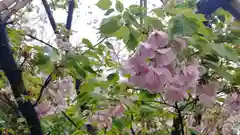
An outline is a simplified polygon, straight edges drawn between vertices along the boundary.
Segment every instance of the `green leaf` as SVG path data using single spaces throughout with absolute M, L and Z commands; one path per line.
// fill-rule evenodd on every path
M 86 46 L 87 45 L 88 48 L 93 49 L 94 48 L 91 42 L 89 42 L 91 41 L 85 38 L 83 38 L 82 40 L 82 44 L 83 42 Z
M 140 5 L 132 5 L 129 7 L 129 11 L 136 16 L 141 17 L 143 16 L 143 13 L 148 9 L 138 6 Z
M 237 83 L 235 84 L 240 85 L 240 69 L 237 69 L 235 74 L 234 75 L 234 83 Z
M 104 10 L 108 10 L 111 6 L 112 4 L 111 0 L 101 0 L 96 4 L 100 9 Z
M 238 60 L 238 56 L 234 50 L 229 47 L 228 47 L 223 44 L 217 44 L 211 43 L 213 44 L 209 44 L 212 50 L 221 56 L 227 58 L 229 60 L 236 61 Z
M 108 9 L 104 15 L 106 16 L 109 15 L 115 11 L 113 10 L 115 9 L 112 8 Z
M 160 8 L 156 8 L 152 10 L 157 16 L 161 18 L 165 16 L 164 10 Z
M 114 33 L 121 27 L 120 22 L 121 21 L 113 18 L 108 18 L 110 19 L 103 20 L 103 22 L 101 26 L 100 27 L 100 32 L 104 34 L 105 35 L 110 35 Z
M 124 122 L 120 119 L 115 118 L 115 120 L 114 118 L 112 122 L 113 124 L 113 125 L 117 127 L 120 131 L 125 127 Z
M 129 39 L 126 41 L 125 42 L 127 46 L 127 47 L 129 50 L 133 50 L 137 47 L 139 42 L 138 41 L 134 34 L 131 32 L 129 35 Z
M 197 131 L 191 128 L 189 128 L 189 131 L 191 135 L 199 135 L 201 134 Z
M 17 123 L 21 123 L 25 122 L 25 119 L 23 118 L 18 118 L 17 121 Z
M 83 67 L 85 68 L 84 69 L 91 73 L 96 74 L 97 74 L 97 72 L 93 70 L 91 66 L 87 65 Z
M 35 64 L 38 65 L 43 65 L 50 61 L 50 60 L 49 56 L 44 54 L 45 53 L 39 52 L 38 52 L 35 57 Z
M 218 101 L 223 103 L 225 100 L 225 98 L 217 98 L 217 102 Z
M 126 41 L 128 40 L 130 32 L 129 28 L 125 26 L 121 26 L 121 27 L 118 31 L 114 33 L 114 36 L 119 39 L 123 39 L 122 38 Z
M 123 17 L 127 23 L 134 25 L 137 29 L 138 27 L 139 29 L 140 25 L 137 20 L 135 16 L 130 12 L 128 10 L 123 13 Z
M 178 14 L 178 15 L 172 18 L 169 22 L 168 28 L 169 34 L 168 32 L 169 36 L 169 40 L 171 40 L 175 37 L 180 36 L 188 36 L 192 35 L 192 34 L 197 32 L 199 25 L 194 22 L 196 21 L 193 21 L 193 20 L 186 17 L 182 14 Z
M 217 69 L 216 68 L 216 72 L 224 78 L 229 81 L 232 81 L 233 79 L 233 77 L 227 70 L 220 67 Z
M 150 26 L 151 27 L 154 29 L 158 30 L 162 30 L 164 27 L 164 26 L 161 21 L 157 18 L 153 17 L 149 17 L 148 16 L 144 17 L 144 20 L 146 28 L 147 30 Z
M 121 13 L 124 9 L 124 7 L 121 1 L 117 0 L 116 3 L 115 7 L 117 10 L 117 11 Z
M 107 80 L 110 81 L 117 82 L 119 79 L 119 75 L 116 73 L 112 73 L 107 76 Z

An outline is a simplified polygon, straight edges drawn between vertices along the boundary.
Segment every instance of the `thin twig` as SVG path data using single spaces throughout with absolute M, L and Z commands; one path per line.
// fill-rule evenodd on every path
M 24 59 L 20 66 L 22 68 L 27 60 L 28 58 L 29 57 L 24 57 Z
M 196 103 L 198 100 L 198 98 L 193 99 L 191 102 L 189 102 L 185 105 L 179 108 L 181 111 L 183 110 L 189 105 L 193 103 Z
M 132 135 L 136 135 L 136 134 L 132 126 L 132 124 L 131 122 L 130 128 Z M 133 115 L 131 115 L 131 119 L 133 122 Z
M 61 112 L 67 119 L 76 129 L 77 127 L 76 123 L 65 113 L 66 112 L 61 111 Z
M 52 79 L 52 76 L 55 71 L 51 72 L 49 76 L 48 76 L 40 90 L 40 93 L 37 99 L 35 104 L 33 105 L 36 106 L 38 104 L 41 99 L 42 96 L 45 88 L 46 88 Z
M 56 50 L 58 49 L 48 43 L 40 39 L 38 39 L 38 38 L 33 36 L 29 34 L 26 34 L 20 33 L 21 35 L 26 36 L 27 36 L 40 42 Z

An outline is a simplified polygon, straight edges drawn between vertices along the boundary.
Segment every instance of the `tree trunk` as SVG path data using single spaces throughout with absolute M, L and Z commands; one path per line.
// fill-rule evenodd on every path
M 25 101 L 20 97 L 23 95 L 27 95 L 26 89 L 23 82 L 22 77 L 21 70 L 17 65 L 12 54 L 12 51 L 9 45 L 8 36 L 7 37 L 6 27 L 4 22 L 0 21 L 0 67 L 4 72 L 9 82 L 10 82 L 13 93 L 14 96 L 17 101 L 18 105 L 18 108 L 22 114 L 26 119 L 28 125 L 30 129 L 32 135 L 42 135 L 42 133 L 39 119 L 38 118 L 37 114 L 31 102 L 29 101 Z

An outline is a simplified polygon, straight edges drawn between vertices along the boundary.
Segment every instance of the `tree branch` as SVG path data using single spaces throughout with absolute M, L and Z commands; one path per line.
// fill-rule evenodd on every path
M 65 112 L 61 111 L 61 112 L 72 125 L 76 128 L 77 128 L 77 125 L 75 123 Z
M 18 107 L 21 112 L 26 119 L 29 128 L 32 135 L 42 135 L 41 125 L 36 112 L 33 105 L 32 104 L 29 100 L 25 101 L 22 97 L 22 95 L 27 95 L 27 92 L 22 79 L 22 75 L 21 70 L 18 66 L 11 52 L 11 48 L 10 48 L 6 30 L 6 27 L 4 22 L 0 21 L 0 65 L 8 80 L 10 82 L 13 93 L 14 96 L 18 104 Z
M 29 34 L 27 34 L 19 33 L 23 36 L 27 36 L 42 43 L 56 50 L 58 50 L 58 49 L 46 42 L 40 39 L 38 39 L 38 38 L 33 36 Z
M 38 104 L 41 99 L 42 96 L 45 88 L 46 88 L 51 81 L 52 80 L 52 76 L 55 71 L 54 71 L 52 72 L 51 72 L 49 76 L 48 76 L 40 90 L 40 93 L 37 99 L 35 104 L 33 105 L 36 106 Z

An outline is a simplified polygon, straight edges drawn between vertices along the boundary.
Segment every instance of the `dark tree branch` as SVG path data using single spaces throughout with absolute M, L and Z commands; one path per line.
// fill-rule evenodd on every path
M 184 135 L 184 130 L 183 117 L 181 113 L 181 111 L 177 104 L 177 101 L 175 104 L 175 108 L 177 115 L 177 117 L 173 119 L 173 123 L 172 127 L 174 128 L 171 133 L 171 135 Z
M 42 43 L 56 50 L 58 49 L 48 43 L 40 39 L 38 39 L 38 38 L 31 35 L 29 34 L 27 34 L 19 33 L 23 36 L 27 36 Z
M 24 59 L 20 66 L 22 68 L 26 62 L 28 58 L 29 57 L 24 57 Z
M 13 93 L 14 96 L 18 104 L 18 108 L 26 119 L 29 128 L 32 135 L 42 135 L 41 125 L 36 112 L 33 105 L 32 104 L 29 100 L 25 101 L 22 97 L 22 95 L 27 95 L 27 92 L 22 79 L 22 75 L 21 70 L 18 66 L 11 52 L 11 48 L 10 48 L 6 30 L 6 27 L 4 22 L 0 21 L 0 65 L 8 80 L 10 82 Z
M 38 104 L 41 99 L 42 96 L 45 88 L 46 88 L 51 81 L 52 80 L 52 76 L 55 71 L 54 71 L 52 72 L 51 72 L 49 76 L 48 76 L 40 90 L 40 93 L 37 99 L 35 104 L 33 105 L 36 106 Z
M 136 135 L 136 134 L 132 126 L 132 123 L 131 123 L 130 127 L 131 133 L 132 135 Z M 131 117 L 132 122 L 133 121 L 134 119 L 132 114 Z
M 65 116 L 67 120 L 76 128 L 77 128 L 77 125 L 76 124 L 65 112 L 61 111 L 61 112 L 64 116 L 64 118 Z

